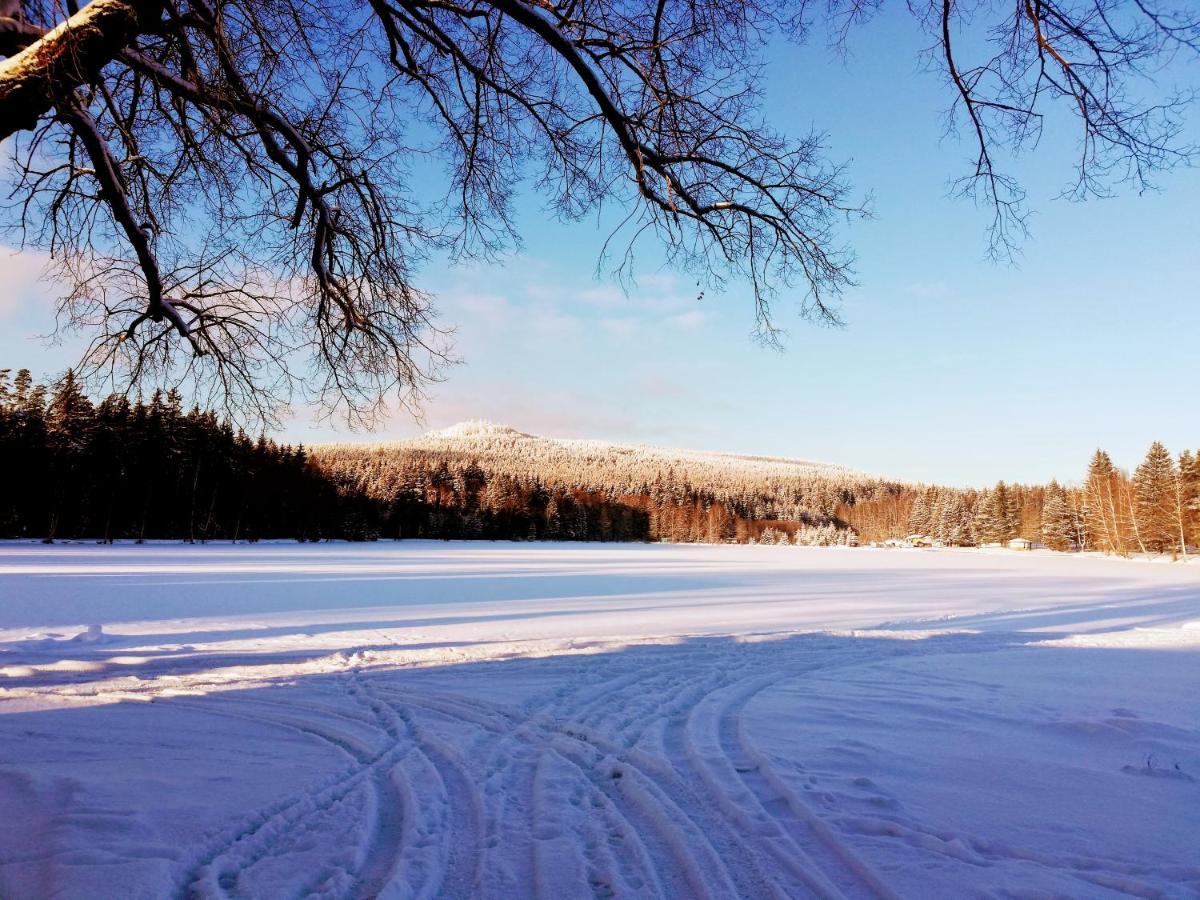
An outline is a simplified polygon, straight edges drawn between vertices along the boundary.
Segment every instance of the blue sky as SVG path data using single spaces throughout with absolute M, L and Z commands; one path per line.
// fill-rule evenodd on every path
M 818 328 L 800 321 L 789 302 L 779 302 L 776 322 L 789 332 L 781 353 L 753 341 L 753 303 L 741 284 L 697 302 L 695 281 L 660 268 L 652 252 L 642 255 L 637 284 L 627 292 L 593 275 L 604 231 L 593 222 L 567 225 L 546 219 L 536 195 L 521 199 L 522 250 L 499 266 L 429 266 L 421 283 L 438 297 L 443 323 L 456 328 L 456 354 L 464 360 L 431 389 L 423 423 L 396 415 L 374 436 L 314 424 L 308 410 L 298 410 L 284 436 L 307 441 L 405 437 L 468 418 L 488 418 L 526 431 L 562 437 L 590 437 L 819 459 L 902 478 L 953 484 L 1079 479 L 1094 448 L 1103 445 L 1121 465 L 1133 467 L 1156 438 L 1175 450 L 1200 447 L 1200 313 L 1196 284 L 1200 171 L 1164 175 L 1161 193 L 1076 203 L 1053 199 L 1070 178 L 1071 136 L 1054 133 L 1012 167 L 1030 192 L 1033 232 L 1016 267 L 984 261 L 984 213 L 947 196 L 948 181 L 967 167 L 970 146 L 944 134 L 943 111 L 950 97 L 936 75 L 921 72 L 915 55 L 925 41 L 905 17 L 881 18 L 855 34 L 845 62 L 816 45 L 775 51 L 765 87 L 771 123 L 796 135 L 815 127 L 828 131 L 832 157 L 850 161 L 850 177 L 862 194 L 871 193 L 874 218 L 846 228 L 858 255 L 857 286 L 845 295 L 845 329 Z M 5 256 L 0 294 L 0 361 L 49 374 L 69 364 L 70 348 L 49 348 L 32 337 L 53 327 L 34 263 Z

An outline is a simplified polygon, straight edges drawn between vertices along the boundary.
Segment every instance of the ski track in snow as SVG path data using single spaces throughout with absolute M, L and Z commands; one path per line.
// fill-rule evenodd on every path
M 956 635 L 953 621 L 1012 615 L 1012 602 L 953 609 L 939 634 L 916 628 L 938 617 L 924 605 L 905 616 L 869 612 L 900 631 L 778 634 L 779 620 L 750 614 L 740 634 L 723 623 L 689 637 L 703 621 L 677 617 L 671 630 L 615 637 L 611 621 L 501 639 L 471 655 L 469 639 L 421 642 L 378 625 L 380 610 L 310 649 L 266 637 L 249 647 L 174 645 L 158 631 L 220 631 L 211 624 L 166 618 L 145 629 L 105 623 L 80 642 L 0 631 L 0 665 L 13 687 L 0 678 L 0 728 L 43 712 L 119 708 L 122 700 L 150 700 L 174 721 L 202 730 L 262 729 L 311 746 L 327 761 L 320 776 L 280 787 L 265 805 L 242 808 L 191 834 L 165 866 L 118 895 L 193 898 L 324 897 L 468 898 L 754 897 L 878 898 L 999 895 L 1011 879 L 1013 895 L 1200 897 L 1200 858 L 1144 858 L 1113 843 L 1083 853 L 1067 834 L 1061 847 L 1023 843 L 1029 834 L 971 833 L 950 810 L 924 805 L 919 792 L 900 799 L 886 787 L 888 750 L 868 741 L 870 729 L 909 704 L 921 724 L 900 748 L 955 716 L 959 733 L 1006 728 L 1017 720 L 980 702 L 1004 690 L 1024 704 L 1044 699 L 992 681 L 995 660 L 1091 634 L 1062 593 L 1074 582 L 1051 579 L 1029 611 L 1070 609 L 1072 627 L 1020 638 L 1005 627 Z M 89 827 L 66 839 L 54 809 L 70 809 L 69 794 L 39 795 L 38 759 L 0 762 L 1 814 L 31 817 L 52 840 L 42 856 L 0 850 L 0 896 L 33 897 L 73 865 L 76 877 L 57 884 L 61 896 L 107 896 L 86 873 Z M 1107 723 L 1048 723 L 1115 742 L 1122 729 L 1150 746 L 1200 760 L 1200 723 L 1157 723 L 1121 707 Z M 1178 778 L 1130 779 L 1111 766 L 1110 783 L 1143 785 L 1182 828 L 1199 824 L 1200 787 L 1181 766 Z M 1181 632 L 1176 626 L 1200 618 L 1200 592 L 1193 571 L 1172 570 L 1165 589 L 1183 598 L 1180 623 L 1164 623 L 1157 605 L 1151 622 Z M 1103 595 L 1101 622 L 1116 600 L 1101 590 L 1106 578 L 1126 578 L 1130 571 L 1092 560 L 1081 596 Z M 790 558 L 749 554 L 753 569 L 782 567 L 793 595 L 805 594 Z M 137 851 L 107 832 L 96 851 L 110 864 Z M 835 561 L 853 579 L 856 557 L 818 552 L 794 557 L 814 566 Z M 1031 578 L 1030 572 L 1005 562 L 977 577 L 991 591 L 996 578 Z M 1195 642 L 1172 646 L 1171 666 L 1196 655 Z M 171 751 L 149 741 L 144 751 L 171 767 Z M 5 581 L 0 547 L 0 586 L 20 586 L 27 571 Z M 807 729 L 805 703 L 826 714 Z M 692 552 L 701 561 L 744 548 Z M 498 627 L 484 623 L 471 633 L 478 642 Z M 747 604 L 763 600 L 763 586 L 752 584 Z M 128 804 L 153 807 L 154 797 L 133 795 Z M 902 576 L 922 571 L 901 554 Z M 431 657 L 406 646 L 442 646 Z M 983 660 L 992 676 L 974 674 Z

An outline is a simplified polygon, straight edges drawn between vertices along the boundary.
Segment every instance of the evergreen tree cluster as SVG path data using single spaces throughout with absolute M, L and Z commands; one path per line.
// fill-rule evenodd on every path
M 178 394 L 157 392 L 145 403 L 114 394 L 94 405 L 71 372 L 53 385 L 36 384 L 28 371 L 0 370 L 0 471 L 5 472 L 0 498 L 0 537 L 53 540 L 62 538 L 183 540 L 285 538 L 315 540 L 325 537 L 351 536 L 356 521 L 370 521 L 369 503 L 343 494 L 313 465 L 303 447 L 281 446 L 263 437 L 254 440 L 211 414 L 195 408 L 184 413 Z
M 444 460 L 426 465 L 409 465 L 391 472 L 385 489 L 382 481 L 364 485 L 339 468 L 328 473 L 344 492 L 369 498 L 375 510 L 374 534 L 384 538 L 597 541 L 644 541 L 650 539 L 650 524 L 645 511 L 639 507 L 636 497 L 615 496 L 604 492 L 550 488 L 535 476 L 521 479 L 491 475 L 472 462 L 457 466 Z M 321 457 L 322 465 L 328 465 L 329 459 Z
M 998 483 L 994 488 L 981 491 L 928 486 L 907 487 L 843 508 L 839 514 L 869 542 L 915 534 L 953 546 L 1003 544 L 1018 537 L 1058 550 L 1094 550 L 1125 555 L 1135 552 L 1189 554 L 1200 544 L 1200 455 L 1185 450 L 1175 459 L 1163 444 L 1155 442 L 1132 476 L 1115 467 L 1107 453 L 1098 449 L 1091 460 L 1084 485 L 1069 489 L 1053 481 L 1045 486 Z

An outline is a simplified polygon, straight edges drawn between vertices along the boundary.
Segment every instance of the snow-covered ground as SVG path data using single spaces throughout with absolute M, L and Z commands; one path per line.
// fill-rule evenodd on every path
M 629 897 L 1195 897 L 1200 895 L 1200 568 L 1038 554 L 691 546 L 442 544 L 418 543 L 314 546 L 0 546 L 0 897 Z

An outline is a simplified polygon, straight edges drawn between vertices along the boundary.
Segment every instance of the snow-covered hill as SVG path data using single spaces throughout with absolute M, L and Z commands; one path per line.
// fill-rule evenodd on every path
M 322 445 L 312 449 L 316 457 L 327 460 L 365 456 L 431 456 L 476 461 L 487 470 L 512 475 L 536 474 L 548 482 L 599 489 L 632 490 L 662 482 L 683 483 L 721 495 L 733 493 L 788 497 L 819 482 L 849 486 L 878 480 L 843 466 L 809 460 L 673 448 L 605 441 L 541 437 L 483 420 L 473 420 L 429 432 L 415 439 L 383 443 L 349 443 Z
M 485 420 L 469 420 L 443 429 L 431 431 L 420 437 L 394 445 L 417 449 L 452 450 L 471 453 L 488 453 L 506 451 L 554 458 L 558 456 L 598 460 L 613 459 L 627 462 L 677 465 L 684 468 L 696 467 L 727 470 L 738 475 L 822 476 L 834 478 L 867 476 L 840 465 L 801 459 L 662 447 L 645 444 L 627 444 L 601 440 L 552 438 L 533 435 Z

